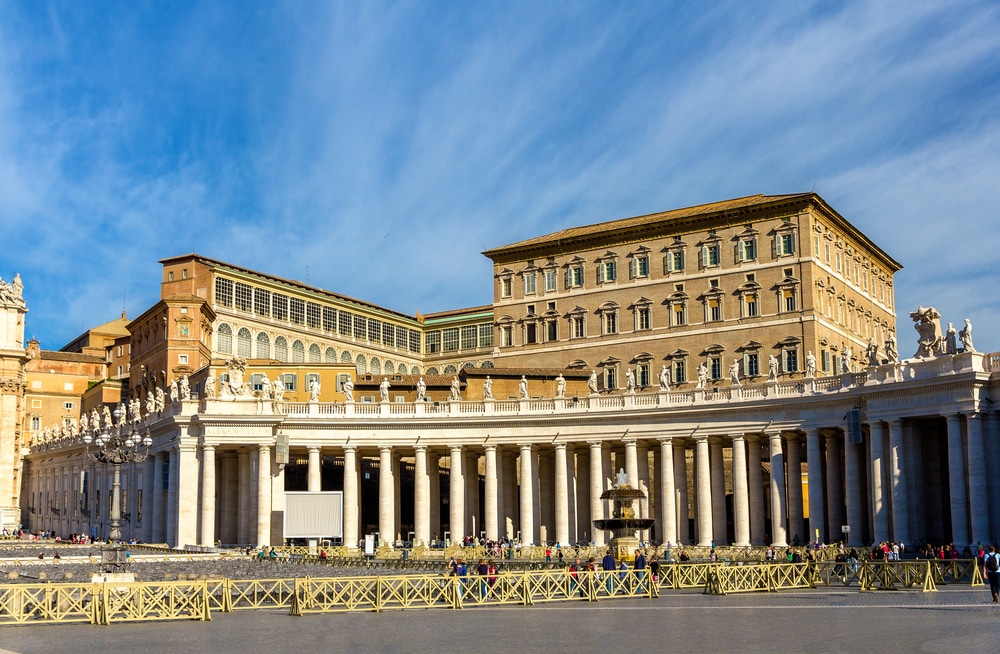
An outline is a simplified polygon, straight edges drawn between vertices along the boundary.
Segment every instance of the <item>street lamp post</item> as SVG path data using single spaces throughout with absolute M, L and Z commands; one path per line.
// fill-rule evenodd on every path
M 143 436 L 135 421 L 127 421 L 124 405 L 120 405 L 114 409 L 114 423 L 111 422 L 110 415 L 105 407 L 103 423 L 96 423 L 83 433 L 83 440 L 87 448 L 87 456 L 97 462 L 113 465 L 113 483 L 110 516 L 111 520 L 109 538 L 115 548 L 120 547 L 121 535 L 121 493 L 120 472 L 122 464 L 132 462 L 142 462 L 147 458 L 152 441 L 148 428 Z M 91 453 L 90 448 L 93 443 L 97 449 Z

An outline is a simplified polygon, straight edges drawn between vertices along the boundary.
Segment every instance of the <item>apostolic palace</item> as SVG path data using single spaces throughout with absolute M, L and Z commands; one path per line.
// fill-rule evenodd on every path
M 373 534 L 377 542 L 427 544 L 471 535 L 492 540 L 507 537 L 525 543 L 605 543 L 609 535 L 592 525 L 610 509 L 600 498 L 621 472 L 647 496 L 634 509 L 656 523 L 641 539 L 656 542 L 761 544 L 800 541 L 986 543 L 1000 536 L 1000 476 L 986 474 L 986 462 L 1000 458 L 1000 431 L 993 399 L 1000 381 L 1000 356 L 976 352 L 970 323 L 927 307 L 905 307 L 898 335 L 892 278 L 902 266 L 814 193 L 747 197 L 562 230 L 484 252 L 493 263 L 493 304 L 438 313 L 408 315 L 326 290 L 192 253 L 163 259 L 160 299 L 135 318 L 123 316 L 87 331 L 58 351 L 24 339 L 32 280 L 0 283 L 0 506 L 4 528 L 105 536 L 118 469 L 122 537 L 177 546 L 278 543 L 305 535 L 355 546 Z M 134 456 L 114 467 L 89 456 L 112 432 L 124 435 Z M 308 530 L 315 506 L 302 498 L 329 498 L 333 517 L 317 534 Z

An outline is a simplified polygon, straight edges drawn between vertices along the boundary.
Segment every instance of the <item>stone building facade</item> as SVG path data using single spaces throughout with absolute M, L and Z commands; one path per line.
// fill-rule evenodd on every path
M 123 470 L 125 536 L 175 545 L 280 542 L 286 491 L 343 491 L 345 541 L 353 545 L 365 534 L 419 543 L 471 534 L 540 543 L 604 542 L 608 535 L 591 526 L 606 510 L 599 498 L 621 468 L 650 496 L 644 510 L 658 521 L 646 538 L 667 542 L 785 543 L 794 540 L 985 542 L 1000 531 L 1000 485 L 985 474 L 984 461 L 999 455 L 1000 436 L 992 403 L 1000 358 L 965 350 L 898 360 L 891 280 L 899 265 L 814 194 L 746 198 L 568 230 L 485 252 L 494 262 L 494 305 L 412 317 L 320 289 L 192 254 L 163 260 L 162 300 L 128 324 L 132 357 L 128 393 L 135 401 L 184 381 L 190 390 L 159 410 L 142 412 L 130 427 L 151 436 L 150 457 Z M 68 513 L 25 512 L 30 528 L 102 534 L 106 531 L 110 470 L 87 461 L 81 435 L 61 432 L 28 445 L 21 507 L 47 507 L 44 497 L 70 495 Z M 254 374 L 282 380 L 282 397 L 256 391 Z

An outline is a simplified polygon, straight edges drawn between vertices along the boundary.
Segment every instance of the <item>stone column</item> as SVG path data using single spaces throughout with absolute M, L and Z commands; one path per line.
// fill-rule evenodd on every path
M 952 539 L 957 548 L 970 544 L 967 511 L 968 505 L 966 487 L 966 476 L 965 472 L 966 458 L 964 452 L 960 414 L 947 415 L 948 463 L 950 498 L 950 509 L 952 528 Z
M 802 544 L 810 540 L 805 532 L 803 513 L 803 505 L 801 476 L 801 459 L 799 437 L 799 433 L 791 432 L 786 435 L 787 459 L 787 477 L 788 518 L 789 530 L 793 537 L 798 536 Z
M 909 533 L 909 515 L 906 470 L 903 464 L 905 457 L 902 419 L 894 419 L 889 422 L 889 478 L 891 486 L 892 526 L 892 539 L 897 542 L 901 540 L 906 544 L 910 544 Z
M 747 441 L 748 476 L 748 495 L 750 515 L 750 536 L 751 544 L 759 546 L 765 543 L 766 535 L 766 511 L 765 507 L 762 466 L 761 437 L 757 434 L 751 434 L 746 437 Z
M 580 532 L 579 523 L 581 511 L 580 502 L 580 494 L 581 490 L 578 480 L 576 464 L 576 447 L 572 444 L 567 444 L 566 454 L 567 502 L 567 523 L 568 529 L 566 546 L 580 542 Z M 587 500 L 589 508 L 589 496 Z
M 554 502 L 555 524 L 555 539 L 557 544 L 564 547 L 569 545 L 569 504 L 566 447 L 566 443 L 555 443 L 554 448 L 554 474 Z
M 689 508 L 687 462 L 685 441 L 681 439 L 673 439 L 674 457 L 674 472 L 677 514 L 677 543 L 687 544 L 692 541 L 690 525 Z
M 882 422 L 877 421 L 869 424 L 870 438 L 871 482 L 871 497 L 874 520 L 873 525 L 874 529 L 873 540 L 876 544 L 889 540 L 889 519 L 885 493 L 884 474 L 884 438 L 885 428 Z
M 828 542 L 828 533 L 826 525 L 825 503 L 824 497 L 822 447 L 818 428 L 807 428 L 806 433 L 807 459 L 808 469 L 808 496 L 810 533 L 808 539 L 823 543 Z
M 268 544 L 271 540 L 271 449 L 269 445 L 260 444 L 257 451 L 257 468 L 258 474 L 257 497 L 256 539 L 258 544 Z
M 241 449 L 238 454 L 239 475 L 238 524 L 238 543 L 252 543 L 261 545 L 264 543 L 254 543 L 256 523 L 251 529 L 251 522 L 254 493 L 253 494 L 251 452 L 247 449 Z
M 645 494 L 646 500 L 644 501 L 640 500 L 637 515 L 642 518 L 649 518 L 655 498 L 655 494 L 650 491 L 650 479 L 649 448 L 644 445 L 637 447 L 638 469 L 639 483 L 637 487 Z M 648 543 L 650 540 L 650 530 L 640 530 L 640 537 L 642 541 Z
M 735 545 L 739 547 L 750 546 L 750 519 L 746 448 L 744 435 L 738 434 L 732 436 L 733 457 L 732 461 L 733 477 L 733 489 L 734 525 Z
M 770 478 L 772 544 L 776 547 L 783 547 L 787 545 L 787 537 L 785 521 L 786 517 L 786 492 L 784 474 L 784 455 L 782 449 L 782 441 L 780 433 L 770 433 L 769 437 L 771 470 Z
M 164 528 L 165 524 L 165 513 L 162 499 L 163 477 L 162 454 L 151 454 L 153 487 L 150 491 L 150 502 L 151 506 L 149 518 L 150 522 L 150 542 L 157 543 L 165 542 Z M 89 499 L 93 496 L 94 480 L 88 469 L 87 473 L 90 477 L 90 487 L 86 507 L 92 509 L 93 502 Z
M 598 441 L 589 442 L 590 450 L 590 490 L 591 516 L 592 520 L 600 520 L 605 518 L 601 496 L 604 492 L 603 483 L 603 462 L 602 443 Z M 592 540 L 595 546 L 599 547 L 606 545 L 605 531 L 597 528 L 591 523 L 592 535 Z
M 843 539 L 842 526 L 847 524 L 843 481 L 845 469 L 845 465 L 841 434 L 836 431 L 829 431 L 825 433 L 827 457 L 827 476 L 826 483 L 828 502 L 828 536 L 831 542 L 835 543 Z
M 628 476 L 630 485 L 635 489 L 639 488 L 638 460 L 637 455 L 637 445 L 635 439 L 629 439 L 625 441 L 625 471 Z M 633 499 L 632 506 L 635 517 L 639 517 L 639 502 Z
M 847 517 L 847 524 L 850 529 L 848 537 L 848 545 L 861 545 L 863 541 L 863 487 L 860 472 L 860 460 L 863 454 L 863 444 L 850 443 L 845 437 L 844 441 L 845 465 L 845 480 Z
M 478 537 L 482 525 L 479 518 L 479 487 L 478 464 L 478 453 L 466 449 L 462 468 L 465 481 L 465 527 L 468 535 Z
M 427 447 L 418 445 L 415 448 L 414 481 L 414 546 L 428 546 L 430 539 L 430 480 L 427 467 Z
M 713 534 L 712 498 L 711 475 L 709 456 L 709 444 L 707 436 L 696 436 L 696 450 L 695 455 L 697 508 L 695 517 L 697 528 L 697 545 L 702 546 L 711 546 Z
M 520 511 L 521 541 L 523 545 L 529 546 L 534 544 L 534 525 L 533 478 L 532 461 L 533 457 L 531 445 L 520 445 Z
M 178 452 L 176 448 L 172 448 L 168 453 L 168 457 L 169 463 L 168 472 L 166 512 L 166 541 L 169 546 L 176 548 L 179 544 L 177 540 L 178 510 L 178 487 L 177 483 L 178 479 L 177 473 L 178 457 Z M 107 507 L 110 508 L 110 502 L 107 502 Z
M 717 545 L 728 545 L 728 529 L 726 503 L 726 489 L 723 450 L 723 440 L 719 437 L 711 437 L 709 441 L 710 455 L 710 468 L 712 488 L 712 514 L 713 518 L 712 539 Z
M 495 541 L 499 538 L 498 515 L 498 482 L 496 445 L 485 445 L 485 524 L 486 540 Z
M 659 505 L 661 542 L 666 543 L 672 543 L 677 542 L 677 506 L 675 494 L 675 487 L 673 447 L 670 436 L 660 439 L 660 465 L 656 472 L 660 485 L 660 500 Z
M 518 486 L 517 469 L 517 455 L 509 448 L 505 448 L 501 456 L 504 483 L 503 490 L 505 516 L 503 520 L 503 532 L 507 538 L 513 539 L 519 529 L 519 507 L 517 490 Z
M 428 475 L 430 483 L 430 491 L 429 495 L 430 509 L 430 520 L 429 527 L 431 540 L 436 540 L 442 538 L 443 534 L 441 527 L 441 510 L 440 469 L 440 455 L 432 451 L 428 453 Z
M 983 436 L 983 428 L 981 416 L 975 413 L 967 413 L 966 418 L 968 451 L 969 515 L 971 519 L 971 534 L 970 543 L 981 543 L 986 544 L 990 542 L 990 530 L 989 509 L 987 492 L 986 454 Z
M 592 522 L 591 509 L 590 461 L 589 448 L 581 446 L 575 448 L 575 457 L 571 457 L 570 466 L 573 468 L 577 495 L 576 500 L 577 518 L 575 536 L 577 542 L 589 543 L 594 529 Z M 571 459 L 575 458 L 575 463 Z
M 535 532 L 539 544 L 551 544 L 555 536 L 555 518 L 554 514 L 555 506 L 555 482 L 554 478 L 555 468 L 554 459 L 547 446 L 542 446 L 535 449 L 537 467 L 532 466 L 536 474 L 537 486 L 534 490 L 534 494 L 538 501 L 537 507 L 538 527 Z
M 357 548 L 360 537 L 359 530 L 359 472 L 355 446 L 346 445 L 344 451 L 343 498 L 344 503 L 343 512 L 344 525 L 343 532 L 343 541 L 345 546 L 351 548 Z
M 153 497 L 155 492 L 156 462 L 156 455 L 150 454 L 144 463 L 143 470 L 143 489 L 142 506 L 143 522 L 142 538 L 151 543 L 157 542 L 154 537 L 155 519 L 153 512 Z M 74 486 L 79 489 L 81 468 L 77 467 L 74 474 Z M 81 514 L 78 520 L 78 531 L 83 531 L 83 517 Z M 75 506 L 79 508 L 79 503 L 83 496 L 81 492 L 77 494 Z M 74 512 L 79 510 L 74 507 Z
M 465 535 L 464 478 L 462 467 L 462 445 L 451 445 L 449 448 L 450 470 L 449 501 L 450 521 L 449 526 L 452 543 L 460 543 Z
M 207 546 L 215 546 L 215 518 L 216 496 L 215 461 L 215 446 L 206 444 L 202 447 L 201 522 L 201 544 Z
M 395 539 L 394 528 L 395 524 L 394 509 L 395 502 L 394 487 L 394 478 L 392 462 L 392 447 L 383 446 L 378 448 L 380 453 L 379 478 L 379 531 L 380 541 L 392 545 Z
M 310 447 L 308 450 L 308 469 L 307 490 L 310 492 L 319 492 L 322 490 L 321 485 L 321 448 L 317 447 Z

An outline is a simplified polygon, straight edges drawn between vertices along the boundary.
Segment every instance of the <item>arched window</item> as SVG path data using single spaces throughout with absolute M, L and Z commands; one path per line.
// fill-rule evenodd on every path
M 322 355 L 320 347 L 318 344 L 311 344 L 309 348 L 309 362 L 314 363 L 318 363 L 322 361 Z
M 480 367 L 485 368 L 493 369 L 494 365 L 492 361 L 488 360 L 481 362 Z
M 407 369 L 406 364 L 402 363 L 400 363 L 397 368 L 398 375 L 399 374 L 407 374 Z M 413 374 L 417 374 L 416 372 Z
M 359 375 L 367 374 L 367 365 L 365 356 L 361 354 L 358 354 L 356 360 L 356 370 Z
M 299 340 L 295 340 L 292 345 L 292 363 L 299 363 L 304 362 L 304 352 L 305 352 L 303 343 Z
M 437 368 L 435 367 L 431 367 L 427 369 L 426 374 L 429 375 L 438 375 L 440 374 Z
M 444 374 L 448 375 L 450 374 L 452 375 L 457 374 L 458 370 L 455 365 L 450 364 L 444 368 Z
M 475 364 L 471 362 L 467 362 L 462 365 L 462 369 L 470 369 L 475 368 Z
M 251 349 L 251 331 L 245 327 L 239 329 L 237 336 L 237 349 L 236 354 L 239 356 L 248 358 L 252 356 Z
M 350 352 L 345 349 L 341 354 L 340 359 L 341 363 L 350 363 L 354 360 Z
M 395 366 L 393 362 L 389 360 L 386 360 L 383 365 L 383 369 L 387 375 L 392 375 L 395 371 Z
M 369 363 L 369 368 L 371 373 L 377 375 L 382 373 L 382 368 L 381 364 L 380 359 L 376 357 L 372 357 Z
M 329 347 L 325 349 L 324 358 L 325 363 L 337 363 L 337 356 L 334 347 Z
M 419 369 L 416 365 L 411 368 L 410 374 L 415 375 L 419 375 Z M 400 371 L 405 374 L 405 367 Z
M 288 348 L 287 341 L 284 336 L 280 336 L 275 339 L 274 348 L 274 357 L 281 362 L 288 362 Z
M 257 334 L 256 343 L 256 358 L 261 359 L 270 359 L 271 355 L 270 340 L 268 334 L 261 332 Z
M 217 348 L 220 353 L 227 354 L 232 354 L 232 329 L 228 324 L 224 323 L 219 325 L 217 332 Z

